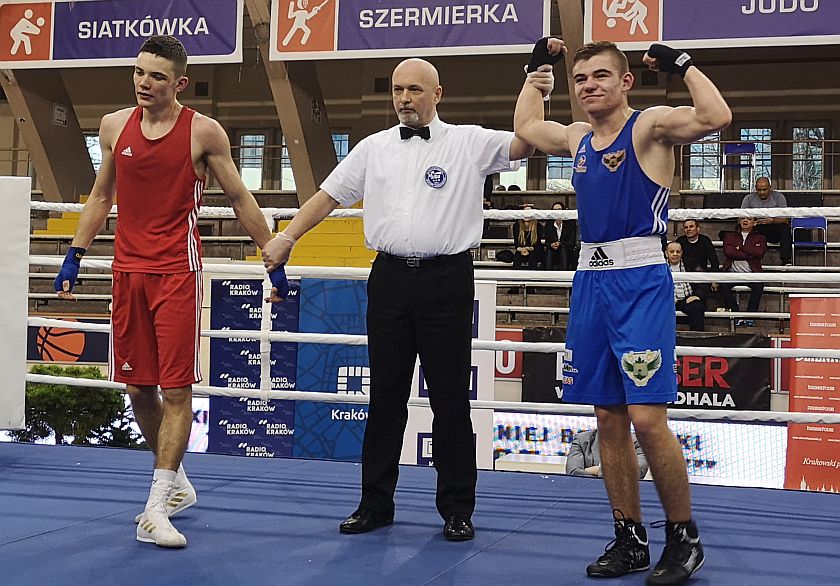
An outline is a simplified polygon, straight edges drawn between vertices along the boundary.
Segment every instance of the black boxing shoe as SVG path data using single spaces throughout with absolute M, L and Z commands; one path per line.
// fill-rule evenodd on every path
M 607 546 L 604 553 L 594 562 L 587 566 L 586 572 L 589 577 L 602 578 L 612 578 L 639 571 L 647 570 L 650 565 L 650 559 L 647 535 L 643 525 L 625 518 L 617 508 L 614 512 L 615 519 L 614 523 L 615 537 Z
M 473 539 L 475 532 L 470 517 L 467 513 L 456 513 L 448 517 L 445 523 L 443 533 L 446 540 L 451 541 L 467 541 Z
M 692 575 L 701 568 L 704 563 L 704 552 L 695 522 L 691 520 L 685 523 L 677 523 L 665 522 L 666 544 L 661 558 L 645 584 L 649 586 L 679 586 L 687 582 Z M 653 523 L 651 527 L 657 527 L 661 523 Z
M 387 516 L 381 515 L 367 509 L 358 509 L 339 525 L 339 531 L 344 534 L 359 534 L 369 532 L 381 527 L 393 524 L 393 516 Z

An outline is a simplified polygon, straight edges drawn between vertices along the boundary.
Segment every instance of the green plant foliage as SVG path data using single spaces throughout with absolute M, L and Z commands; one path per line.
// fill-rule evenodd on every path
M 57 444 L 100 445 L 119 447 L 143 447 L 142 438 L 129 426 L 131 419 L 121 391 L 115 389 L 28 382 L 26 386 L 26 429 L 9 433 L 17 441 L 31 442 L 48 438 L 54 435 Z M 103 375 L 97 367 L 87 366 L 62 366 L 50 364 L 38 364 L 33 366 L 30 372 L 35 374 L 104 380 Z

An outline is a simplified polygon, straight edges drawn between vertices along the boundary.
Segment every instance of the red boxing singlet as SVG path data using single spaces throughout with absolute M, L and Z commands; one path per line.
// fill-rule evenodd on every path
M 201 270 L 201 246 L 197 222 L 205 180 L 196 175 L 191 158 L 191 125 L 195 111 L 183 106 L 174 127 L 163 137 L 154 140 L 146 139 L 141 130 L 143 108 L 137 107 L 129 118 L 116 143 L 114 150 L 118 212 L 113 268 L 120 271 L 160 274 L 182 273 Z

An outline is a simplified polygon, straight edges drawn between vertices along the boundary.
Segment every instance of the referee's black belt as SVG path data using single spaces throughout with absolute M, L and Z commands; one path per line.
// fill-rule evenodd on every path
M 402 265 L 410 268 L 417 269 L 435 266 L 443 266 L 451 264 L 456 264 L 463 261 L 466 258 L 472 258 L 469 250 L 450 255 L 443 255 L 427 257 L 403 257 L 379 251 L 377 256 L 391 263 Z

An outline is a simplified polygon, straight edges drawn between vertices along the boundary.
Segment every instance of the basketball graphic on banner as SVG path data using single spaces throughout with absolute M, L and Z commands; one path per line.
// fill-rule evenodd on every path
M 47 362 L 76 362 L 83 355 L 86 339 L 84 331 L 64 328 L 41 326 L 38 331 L 36 341 L 36 347 L 41 359 Z

